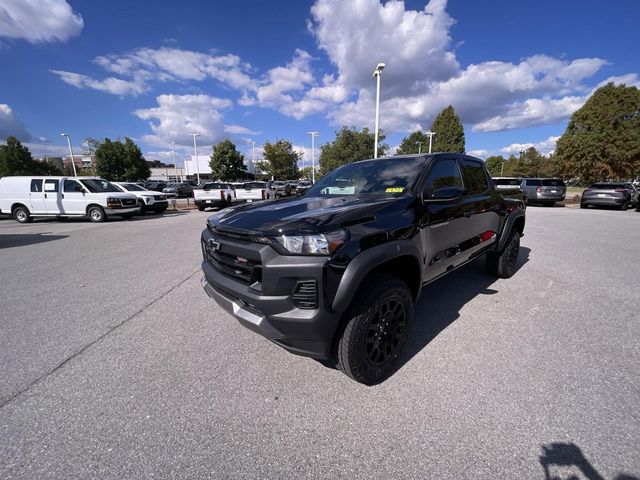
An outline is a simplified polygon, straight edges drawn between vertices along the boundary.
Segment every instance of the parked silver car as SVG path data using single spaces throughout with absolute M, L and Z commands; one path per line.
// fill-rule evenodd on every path
M 565 200 L 566 194 L 566 185 L 562 179 L 552 178 L 524 178 L 521 182 L 521 187 L 526 197 L 528 203 L 540 203 L 546 205 L 551 206 L 556 202 Z
M 590 206 L 610 206 L 617 207 L 623 210 L 638 204 L 638 192 L 634 186 L 629 182 L 621 183 L 595 183 L 583 191 L 580 206 L 582 208 L 587 208 Z

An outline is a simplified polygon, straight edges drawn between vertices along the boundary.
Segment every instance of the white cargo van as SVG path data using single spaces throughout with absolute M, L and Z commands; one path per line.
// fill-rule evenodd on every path
M 122 192 L 111 183 L 98 177 L 63 177 L 41 176 L 10 176 L 0 178 L 0 214 L 11 214 L 19 223 L 26 223 L 31 221 L 33 217 L 72 217 L 87 216 L 92 222 L 103 222 L 108 216 L 115 215 L 128 218 L 136 214 L 139 210 L 137 199 L 134 195 Z

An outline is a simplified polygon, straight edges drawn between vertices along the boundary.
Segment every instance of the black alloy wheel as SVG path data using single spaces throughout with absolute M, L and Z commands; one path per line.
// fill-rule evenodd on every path
M 372 319 L 368 329 L 365 341 L 365 348 L 369 362 L 374 365 L 382 365 L 387 362 L 390 358 L 397 356 L 399 349 L 403 344 L 403 340 L 406 326 L 404 305 L 397 299 L 392 297 L 388 299 L 379 306 Z

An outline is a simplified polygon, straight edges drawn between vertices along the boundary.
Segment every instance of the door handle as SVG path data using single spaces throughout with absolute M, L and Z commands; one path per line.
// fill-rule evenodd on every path
M 65 199 L 64 198 L 64 194 L 61 194 L 61 198 Z
M 46 192 L 44 195 L 44 198 L 48 198 Z

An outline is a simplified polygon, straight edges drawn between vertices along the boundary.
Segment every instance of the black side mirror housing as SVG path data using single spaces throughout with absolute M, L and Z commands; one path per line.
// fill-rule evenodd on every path
M 425 201 L 440 201 L 449 200 L 464 196 L 466 194 L 466 190 L 461 186 L 455 186 L 453 187 L 444 187 L 438 188 L 432 191 L 431 195 L 423 197 Z

